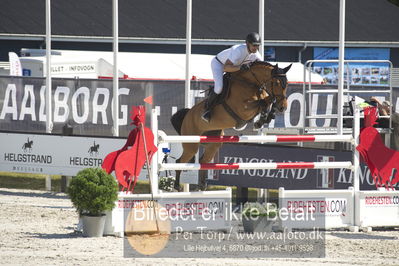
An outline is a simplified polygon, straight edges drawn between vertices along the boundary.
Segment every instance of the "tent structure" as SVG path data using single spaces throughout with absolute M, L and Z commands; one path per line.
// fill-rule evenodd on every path
M 118 61 L 119 67 L 119 77 L 127 79 L 164 80 L 185 80 L 185 54 L 153 53 L 142 53 L 120 52 Z M 61 51 L 55 51 L 55 55 L 52 56 L 52 77 L 74 78 L 76 77 L 83 78 L 110 78 L 114 75 L 112 73 L 113 52 L 73 51 L 63 50 Z M 214 55 L 193 54 L 191 58 L 191 67 L 192 79 L 199 80 L 213 80 L 210 64 Z M 31 76 L 42 77 L 46 75 L 43 71 L 39 71 L 39 69 L 44 69 L 45 60 L 45 56 L 30 56 L 20 58 L 24 73 Z M 304 77 L 303 73 L 304 69 L 303 64 L 296 62 L 271 62 L 272 64 L 278 63 L 280 67 L 284 67 L 292 63 L 293 65 L 291 69 L 287 74 L 289 82 L 296 83 L 302 83 Z M 315 83 L 322 83 L 323 79 L 319 74 L 311 72 L 311 81 Z

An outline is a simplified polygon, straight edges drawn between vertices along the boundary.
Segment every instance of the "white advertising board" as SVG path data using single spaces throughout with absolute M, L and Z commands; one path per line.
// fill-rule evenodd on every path
M 352 188 L 345 190 L 286 190 L 283 188 L 279 188 L 279 206 L 281 215 L 280 219 L 282 227 L 302 229 L 315 227 L 328 229 L 331 228 L 348 228 L 354 225 L 354 191 Z
M 82 169 L 90 167 L 101 167 L 103 161 L 106 155 L 123 147 L 127 139 L 109 138 L 79 137 L 47 135 L 4 133 L 0 133 L 0 171 L 5 172 L 13 172 L 30 173 L 73 176 Z M 141 176 L 145 177 L 145 171 L 142 171 Z
M 357 204 L 356 213 L 356 225 L 361 227 L 386 226 L 399 226 L 399 191 L 361 191 L 357 193 L 356 200 Z
M 215 191 L 191 192 L 177 192 L 154 194 L 154 200 L 167 211 L 171 224 L 171 231 L 175 232 L 179 230 L 188 231 L 229 230 L 231 225 L 231 213 L 232 209 L 231 202 L 231 189 L 225 189 L 227 190 Z M 107 221 L 105 231 L 106 234 L 119 235 L 123 235 L 125 224 L 130 212 L 138 208 L 143 201 L 151 201 L 151 194 L 128 194 L 120 191 L 115 207 L 112 212 L 107 214 Z

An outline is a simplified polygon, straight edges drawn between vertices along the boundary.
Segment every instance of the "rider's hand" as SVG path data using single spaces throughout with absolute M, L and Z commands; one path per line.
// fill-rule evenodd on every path
M 250 68 L 249 64 L 244 64 L 240 66 L 240 70 L 242 71 L 246 71 L 250 69 Z

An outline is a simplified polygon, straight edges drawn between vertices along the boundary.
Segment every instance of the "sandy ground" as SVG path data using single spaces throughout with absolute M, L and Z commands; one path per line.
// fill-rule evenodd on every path
M 123 253 L 123 238 L 110 236 L 99 238 L 86 238 L 74 231 L 78 220 L 77 214 L 66 195 L 60 193 L 54 194 L 42 191 L 6 189 L 0 188 L 0 264 L 13 265 L 226 265 L 306 265 L 310 264 L 319 265 L 399 265 L 399 230 L 382 230 L 365 233 L 354 233 L 343 231 L 328 231 L 326 237 L 326 258 L 274 258 L 270 259 L 248 258 L 201 259 L 195 258 L 124 258 Z

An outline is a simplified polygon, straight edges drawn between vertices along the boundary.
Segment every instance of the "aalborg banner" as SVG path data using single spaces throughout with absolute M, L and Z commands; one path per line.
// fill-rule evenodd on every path
M 112 80 L 74 79 L 52 79 L 52 110 L 54 127 L 52 133 L 61 134 L 63 126 L 67 124 L 72 127 L 74 135 L 105 136 L 112 136 L 113 117 L 111 107 L 113 98 Z M 45 123 L 46 119 L 45 109 L 45 78 L 17 77 L 0 77 L 0 129 L 4 131 L 21 132 L 44 133 L 46 129 Z M 130 111 L 132 106 L 145 105 L 149 109 L 160 105 L 159 129 L 164 131 L 168 134 L 176 134 L 170 123 L 171 114 L 176 110 L 184 107 L 184 81 L 158 81 L 120 80 L 119 97 L 119 107 L 118 122 L 120 126 L 120 136 L 126 137 L 131 129 Z M 287 92 L 288 102 L 288 107 L 285 113 L 277 116 L 270 126 L 275 127 L 301 127 L 303 122 L 302 113 L 303 107 L 302 84 L 289 84 Z M 312 113 L 319 114 L 327 114 L 336 113 L 337 99 L 335 93 L 312 94 Z M 204 95 L 203 91 L 209 88 L 210 82 L 200 81 L 192 81 L 191 88 L 191 94 L 197 102 L 203 99 Z M 311 126 L 327 127 L 336 125 L 336 119 L 318 119 L 312 122 Z M 392 106 L 396 106 L 396 100 L 399 95 L 399 89 L 394 89 Z M 312 88 L 327 89 L 336 88 L 331 86 L 313 85 Z M 240 134 L 254 134 L 251 126 Z M 144 102 L 144 99 L 152 95 L 153 105 Z M 353 86 L 354 90 L 367 89 L 367 87 Z M 147 122 L 149 126 L 149 112 L 147 112 Z M 387 97 L 387 95 L 380 94 L 375 96 Z M 371 95 L 363 95 L 367 100 Z M 372 89 L 386 89 L 386 87 L 376 88 Z
M 54 127 L 52 133 L 61 134 L 63 126 L 67 124 L 72 127 L 74 135 L 111 136 L 113 123 L 112 114 L 112 80 L 64 79 L 52 79 L 52 110 Z M 45 109 L 45 78 L 1 77 L 0 82 L 0 120 L 1 130 L 40 133 L 44 133 L 46 128 L 45 124 L 46 118 Z M 121 81 L 119 91 L 119 114 L 120 136 L 127 136 L 131 129 L 130 111 L 132 106 L 145 105 L 144 99 L 149 96 L 153 96 L 154 105 L 160 105 L 162 111 L 161 116 L 165 119 L 159 119 L 161 128 L 167 128 L 172 129 L 169 122 L 172 106 L 184 107 L 184 83 L 172 81 L 159 82 L 155 81 L 148 82 L 142 81 Z M 154 106 L 146 104 L 148 109 Z M 151 112 L 147 112 L 148 117 Z

